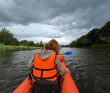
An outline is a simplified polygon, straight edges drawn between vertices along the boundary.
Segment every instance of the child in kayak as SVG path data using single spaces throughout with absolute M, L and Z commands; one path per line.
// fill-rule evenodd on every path
M 31 93 L 59 93 L 59 83 L 58 85 L 59 76 L 61 76 L 67 72 L 70 72 L 69 69 L 63 69 L 59 59 L 57 56 L 58 54 L 59 56 L 59 52 L 61 48 L 61 47 L 56 40 L 53 39 L 48 42 L 49 43 L 44 44 L 44 45 L 43 49 L 40 49 L 36 51 L 34 57 L 32 57 L 30 61 L 29 61 L 27 66 L 30 71 L 32 71 L 31 76 L 32 81 L 33 85 L 33 87 L 31 91 Z

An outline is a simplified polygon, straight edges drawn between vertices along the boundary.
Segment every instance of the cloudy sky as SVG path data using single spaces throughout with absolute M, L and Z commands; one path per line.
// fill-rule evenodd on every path
M 23 40 L 31 40 L 35 42 L 40 42 L 42 39 L 43 43 L 50 41 L 49 40 L 54 38 L 55 39 L 61 44 L 68 44 L 72 41 L 81 36 L 84 35 L 94 28 L 99 28 L 104 25 L 107 21 L 110 21 L 110 0 L 0 0 L 0 30 L 5 27 L 7 29 L 20 41 Z

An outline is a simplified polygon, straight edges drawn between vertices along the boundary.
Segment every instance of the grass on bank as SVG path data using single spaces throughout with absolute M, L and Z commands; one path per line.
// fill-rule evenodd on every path
M 1 44 L 0 45 L 0 52 L 4 52 L 15 51 L 25 50 L 29 50 L 40 49 L 42 47 L 38 47 L 26 46 L 18 46 L 6 45 L 8 46 Z

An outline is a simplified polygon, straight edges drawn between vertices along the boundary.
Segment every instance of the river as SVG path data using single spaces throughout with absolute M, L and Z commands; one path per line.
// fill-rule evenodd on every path
M 89 48 L 62 48 L 60 54 L 62 54 L 66 52 L 67 51 L 72 51 L 72 55 L 66 56 L 68 55 L 64 55 L 65 59 L 65 62 L 68 68 L 70 69 L 71 73 L 72 76 L 80 92 L 81 93 L 110 93 L 110 48 L 91 49 Z M 0 93 L 11 93 L 24 79 L 28 76 L 29 72 L 27 69 L 27 64 L 31 57 L 34 56 L 35 50 L 30 50 L 26 51 L 22 51 L 6 52 L 0 53 Z

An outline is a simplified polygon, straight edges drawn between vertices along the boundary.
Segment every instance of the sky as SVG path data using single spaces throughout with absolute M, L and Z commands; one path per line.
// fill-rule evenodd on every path
M 58 44 L 64 45 L 68 44 L 74 40 L 81 37 L 81 36 L 86 34 L 91 30 L 94 28 L 99 28 L 103 26 L 106 22 L 110 21 L 110 0 L 0 0 L 0 30 L 5 27 L 8 30 L 12 33 L 13 33 L 14 37 L 18 39 L 19 41 L 24 40 L 33 41 L 36 43 L 41 41 L 44 43 L 48 42 L 49 40 L 54 39 L 58 41 L 60 43 Z

